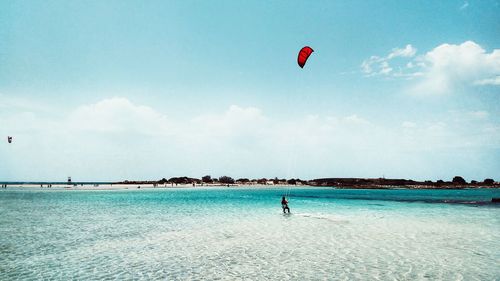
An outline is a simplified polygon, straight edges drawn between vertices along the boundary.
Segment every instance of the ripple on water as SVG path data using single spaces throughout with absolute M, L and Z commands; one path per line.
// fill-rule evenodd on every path
M 203 213 L 194 213 L 192 204 L 198 202 L 196 198 L 185 201 L 165 198 L 156 201 L 151 198 L 128 198 L 126 193 L 115 205 L 112 195 L 104 193 L 101 197 L 86 196 L 45 200 L 7 202 L 9 208 L 0 207 L 4 215 L 0 220 L 0 280 L 72 280 L 146 280 L 157 279 L 180 280 L 231 280 L 244 278 L 253 279 L 297 280 L 308 279 L 368 280 L 424 280 L 432 279 L 455 280 L 491 280 L 500 276 L 498 266 L 500 259 L 498 208 L 471 208 L 460 206 L 447 206 L 392 203 L 370 206 L 343 205 L 329 202 L 319 205 L 312 200 L 294 201 L 296 213 L 285 216 L 270 203 L 246 208 L 240 206 L 248 202 L 203 202 Z M 133 196 L 147 196 L 136 191 Z M 245 200 L 251 200 L 252 196 L 246 195 Z

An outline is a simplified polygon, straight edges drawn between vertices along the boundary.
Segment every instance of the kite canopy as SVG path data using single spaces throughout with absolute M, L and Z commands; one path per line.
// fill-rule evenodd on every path
M 12 138 L 13 137 L 9 136 L 8 136 L 7 140 L 8 138 L 8 143 L 11 143 L 12 142 Z
M 314 51 L 311 47 L 307 46 L 305 46 L 299 51 L 297 60 L 300 67 L 303 68 L 305 64 L 309 57 Z

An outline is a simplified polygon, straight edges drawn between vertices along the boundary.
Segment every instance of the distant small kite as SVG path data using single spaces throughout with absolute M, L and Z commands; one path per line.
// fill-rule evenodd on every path
M 303 68 L 307 61 L 309 57 L 314 51 L 311 47 L 307 46 L 305 46 L 299 51 L 297 60 L 298 64 L 301 68 Z
M 12 137 L 10 136 L 7 137 L 8 143 L 12 143 Z

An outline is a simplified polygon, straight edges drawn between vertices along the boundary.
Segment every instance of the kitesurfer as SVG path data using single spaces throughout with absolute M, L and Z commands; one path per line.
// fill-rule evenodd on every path
M 288 206 L 288 202 L 285 197 L 286 196 L 283 196 L 281 202 L 282 207 L 283 211 L 283 213 L 286 213 L 287 210 L 289 214 L 290 212 L 290 208 Z

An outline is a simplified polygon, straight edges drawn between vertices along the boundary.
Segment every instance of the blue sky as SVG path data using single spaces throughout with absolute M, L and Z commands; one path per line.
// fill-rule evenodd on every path
M 0 5 L 0 136 L 14 135 L 14 144 L 0 144 L 0 180 L 63 180 L 68 176 L 81 180 L 153 179 L 181 175 L 200 177 L 204 175 L 243 177 L 389 177 L 423 179 L 449 179 L 457 174 L 469 179 L 500 178 L 500 17 L 500 1 L 146 1 L 2 1 Z M 297 51 L 305 45 L 311 46 L 315 51 L 303 70 L 296 65 Z

